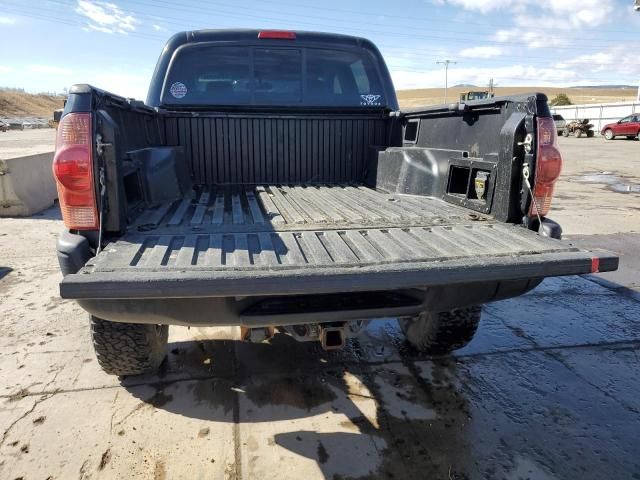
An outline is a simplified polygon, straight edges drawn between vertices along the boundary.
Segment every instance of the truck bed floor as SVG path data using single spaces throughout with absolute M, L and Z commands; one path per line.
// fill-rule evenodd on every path
M 354 185 L 309 185 L 303 186 L 264 185 L 252 187 L 238 186 L 205 187 L 190 197 L 181 200 L 160 205 L 146 211 L 129 230 L 131 231 L 160 233 L 167 234 L 192 232 L 203 233 L 275 231 L 396 226 L 458 224 L 482 217 L 467 210 L 430 197 L 382 193 L 366 187 Z

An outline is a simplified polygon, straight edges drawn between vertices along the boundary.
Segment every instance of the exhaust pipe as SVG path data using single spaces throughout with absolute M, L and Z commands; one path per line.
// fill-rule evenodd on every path
M 320 340 L 322 348 L 327 351 L 332 350 L 337 350 L 343 348 L 345 345 L 346 337 L 345 330 L 345 326 L 339 326 L 337 327 L 321 327 L 321 331 Z

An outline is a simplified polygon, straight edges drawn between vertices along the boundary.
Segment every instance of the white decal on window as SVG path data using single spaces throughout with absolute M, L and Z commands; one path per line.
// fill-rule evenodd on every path
M 176 82 L 172 84 L 170 88 L 170 92 L 174 98 L 178 98 L 179 99 L 185 97 L 187 93 L 187 89 L 186 85 L 180 82 Z
M 381 104 L 379 101 L 381 97 L 381 95 L 369 94 L 363 94 L 365 95 L 360 95 L 362 100 L 360 103 L 361 105 L 370 106 L 380 106 Z

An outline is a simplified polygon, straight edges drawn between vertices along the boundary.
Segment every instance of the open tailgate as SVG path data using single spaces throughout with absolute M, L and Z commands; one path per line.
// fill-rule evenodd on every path
M 498 280 L 522 279 L 590 273 L 617 269 L 619 259 L 611 253 L 580 250 L 566 242 L 544 237 L 518 226 L 508 224 L 476 222 L 451 226 L 315 230 L 301 231 L 172 235 L 128 234 L 108 246 L 77 273 L 65 277 L 60 287 L 62 298 L 85 299 L 216 297 L 325 293 L 384 290 Z

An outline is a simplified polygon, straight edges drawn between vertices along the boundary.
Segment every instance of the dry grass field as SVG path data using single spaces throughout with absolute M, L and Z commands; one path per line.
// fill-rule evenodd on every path
M 637 92 L 635 88 L 570 88 L 528 87 L 495 87 L 496 96 L 514 95 L 518 93 L 543 92 L 551 99 L 560 93 L 566 93 L 574 104 L 618 102 L 635 100 Z M 444 103 L 444 88 L 427 88 L 425 89 L 401 90 L 397 92 L 400 106 L 405 108 Z M 456 101 L 461 93 L 471 90 L 481 91 L 487 89 L 484 87 L 449 87 L 448 92 L 448 101 Z
M 37 94 L 31 94 L 12 91 L 0 91 L 0 117 L 27 117 L 32 116 L 37 117 L 52 118 L 54 110 L 63 107 L 64 98 L 59 96 L 53 96 Z
M 630 101 L 636 99 L 636 90 L 632 88 L 559 88 L 537 87 L 497 87 L 495 94 L 499 96 L 540 91 L 548 95 L 550 99 L 559 93 L 566 93 L 574 104 L 615 102 L 622 101 Z M 7 91 L 0 91 L 0 117 L 23 116 L 34 116 L 51 118 L 54 110 L 63 106 L 63 97 Z M 401 90 L 397 92 L 401 108 L 406 108 L 427 105 L 441 104 L 444 99 L 444 88 L 427 88 L 425 89 Z M 448 91 L 448 100 L 453 101 L 458 99 L 461 92 L 472 90 L 484 90 L 484 87 L 451 87 Z

